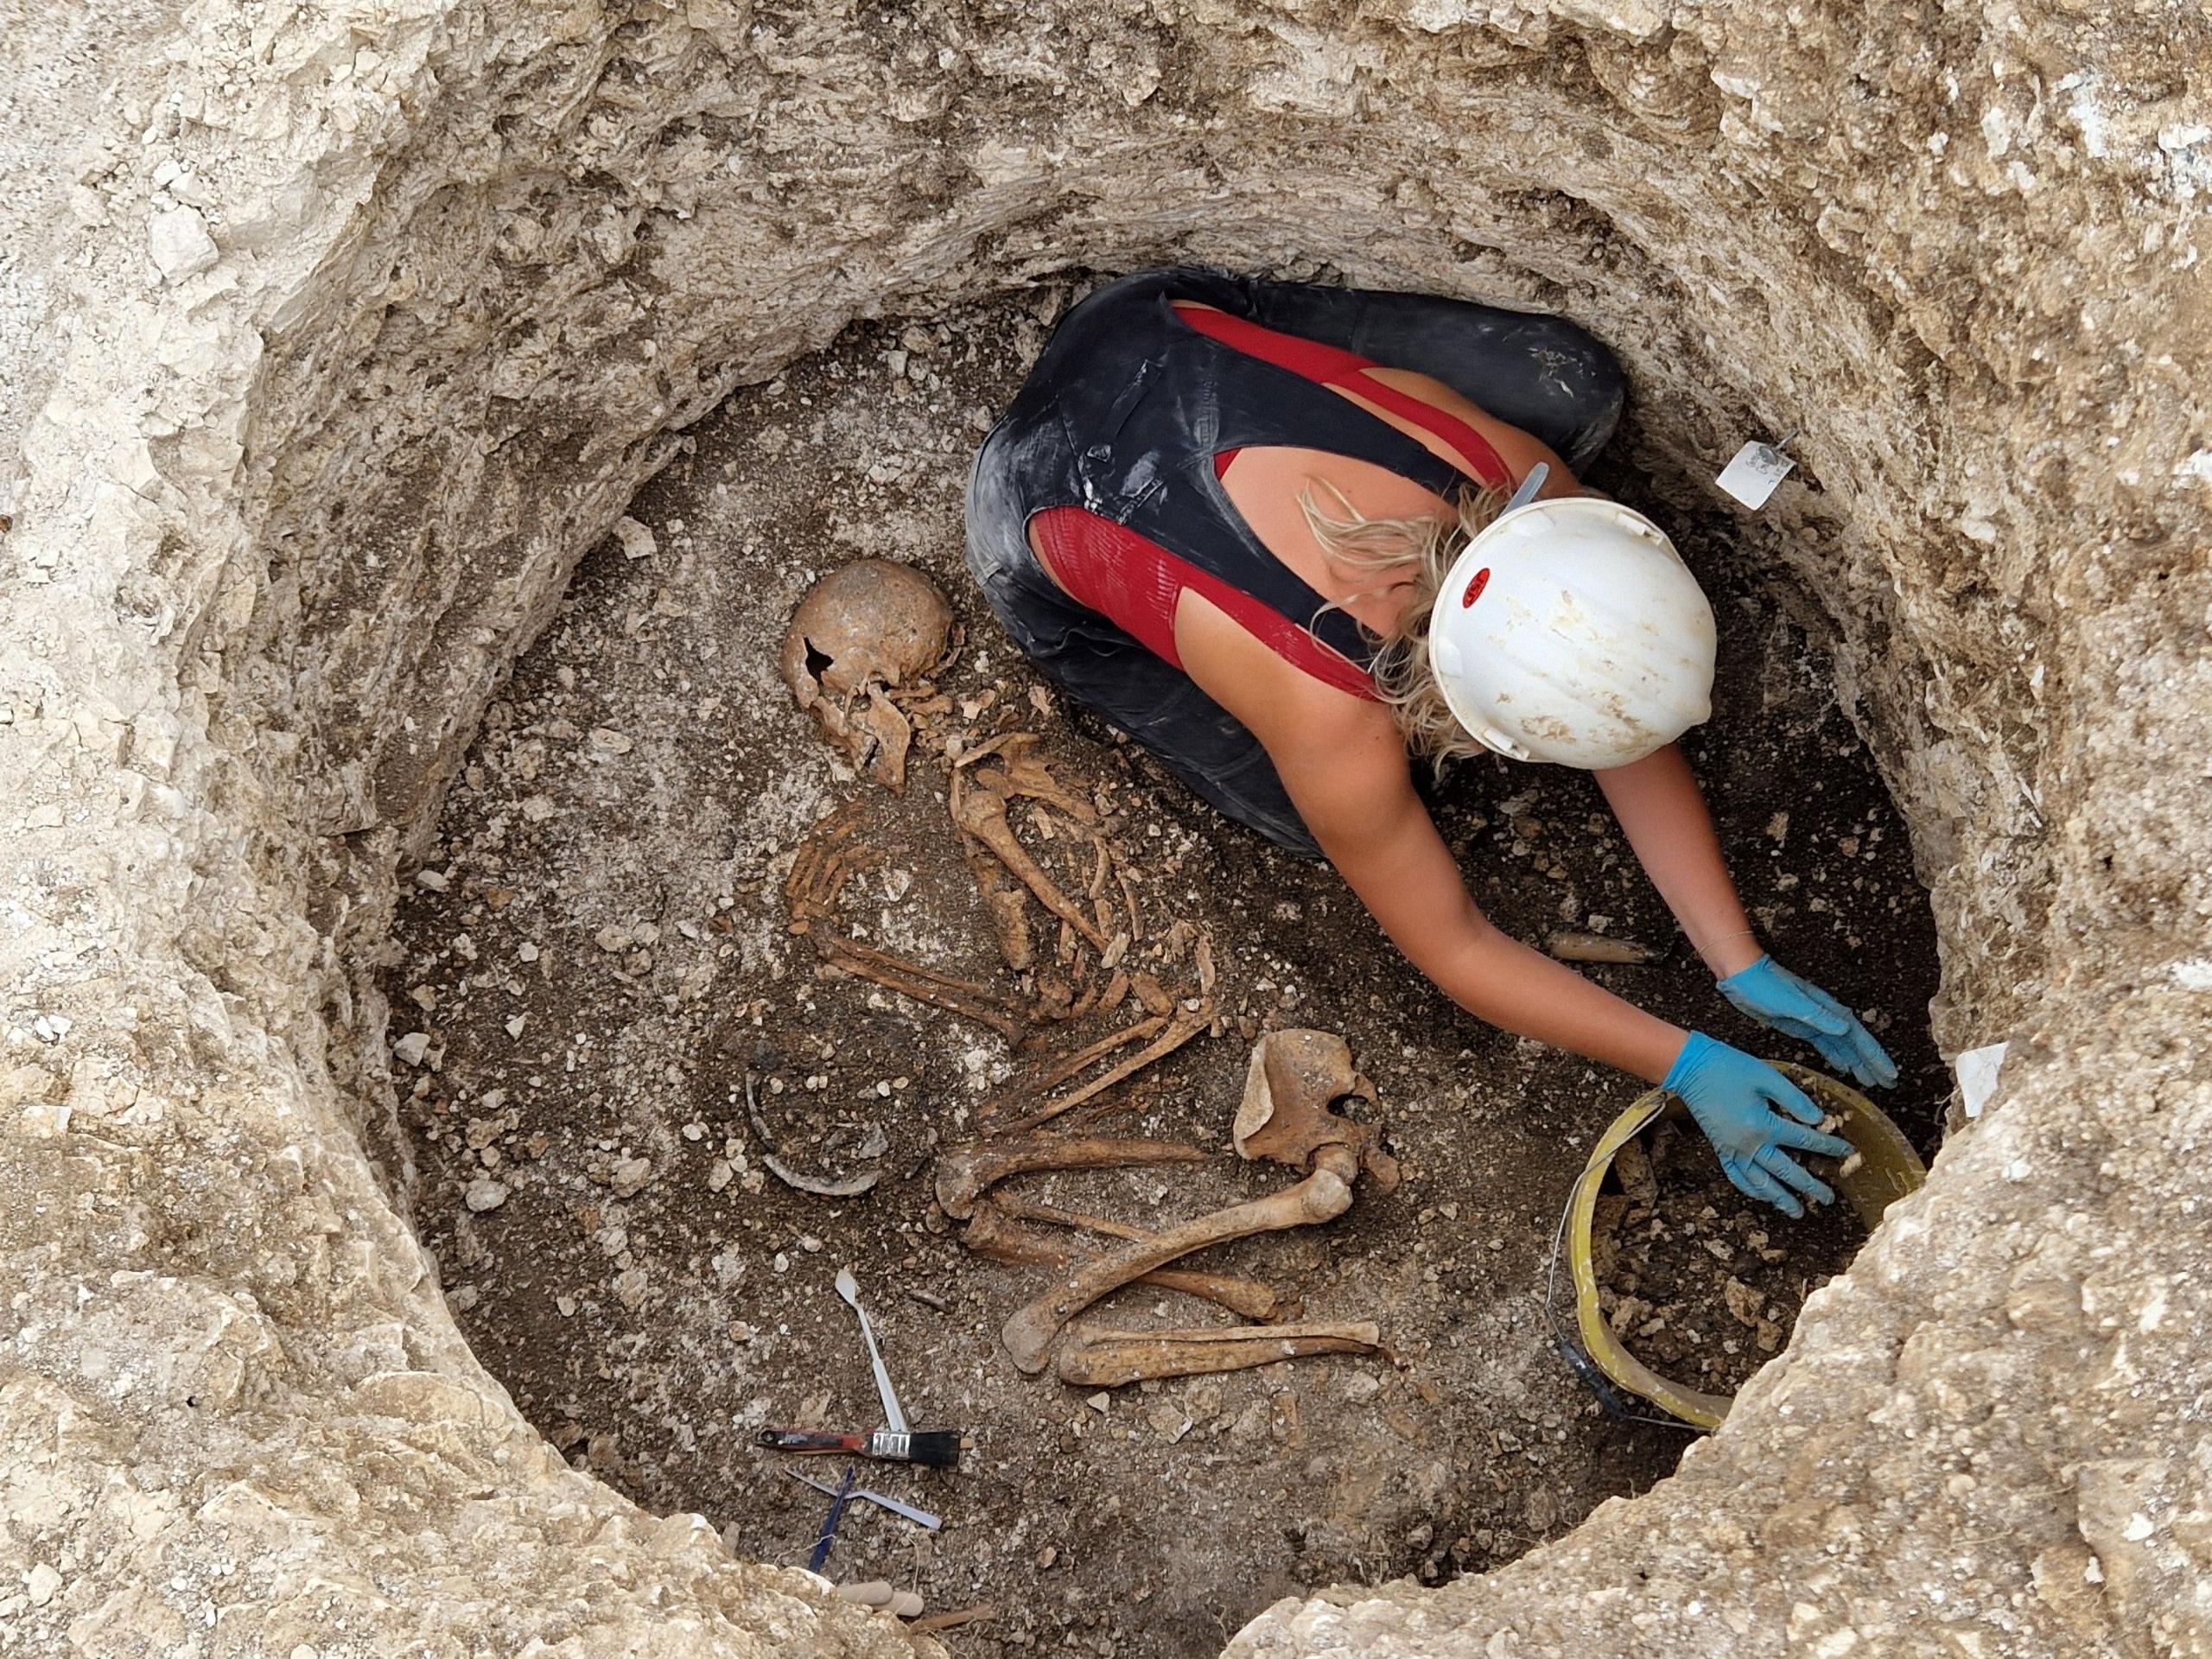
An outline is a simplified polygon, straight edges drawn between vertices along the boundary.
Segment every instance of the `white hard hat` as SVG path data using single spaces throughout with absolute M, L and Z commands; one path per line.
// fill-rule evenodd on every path
M 1595 769 L 1626 765 L 1650 753 L 1708 717 L 1717 641 L 1712 607 L 1664 531 L 1643 514 L 1613 501 L 1575 496 L 1512 505 L 1475 536 L 1454 563 L 1433 605 L 1427 637 L 1432 670 L 1452 715 L 1479 742 L 1510 757 Z

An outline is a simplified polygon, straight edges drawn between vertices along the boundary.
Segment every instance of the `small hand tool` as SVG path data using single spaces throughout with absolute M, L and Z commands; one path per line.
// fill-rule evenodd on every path
M 891 1497 L 868 1489 L 856 1489 L 849 1495 L 854 1498 L 868 1502 L 931 1530 L 940 1529 L 942 1524 L 940 1517 L 928 1511 Z M 835 1496 L 837 1489 L 828 1483 L 817 1480 L 797 1469 L 786 1468 L 785 1471 L 791 1478 L 824 1494 Z
M 832 1509 L 814 1546 L 808 1562 L 808 1570 L 819 1574 L 827 1560 L 849 1497 L 854 1488 L 857 1470 L 857 1465 L 848 1465 L 839 1487 L 836 1492 Z
M 969 1441 L 964 1431 L 900 1432 L 881 1429 L 865 1433 L 794 1428 L 765 1428 L 755 1433 L 755 1444 L 766 1448 L 803 1452 L 847 1452 L 874 1459 L 944 1466 L 954 1465 Z
M 855 1312 L 858 1317 L 885 1414 L 887 1427 L 896 1434 L 906 1434 L 909 1426 L 892 1385 L 874 1338 L 868 1317 L 859 1301 L 856 1280 L 849 1268 L 840 1268 L 834 1282 L 837 1293 Z

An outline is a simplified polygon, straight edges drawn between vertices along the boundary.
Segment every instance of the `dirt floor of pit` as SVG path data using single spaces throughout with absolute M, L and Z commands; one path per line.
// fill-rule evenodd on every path
M 801 1562 L 828 1506 L 749 1442 L 765 1423 L 874 1427 L 880 1413 L 852 1316 L 830 1289 L 838 1266 L 855 1268 L 911 1417 L 972 1432 L 976 1449 L 957 1472 L 867 1465 L 868 1481 L 944 1516 L 936 1536 L 869 1508 L 849 1514 L 829 1571 L 912 1586 L 935 1611 L 990 1602 L 997 1615 L 950 1638 L 968 1653 L 1065 1645 L 1129 1656 L 1207 1653 L 1269 1601 L 1329 1581 L 1440 1577 L 1497 1566 L 1669 1471 L 1686 1435 L 1605 1418 L 1554 1354 L 1539 1300 L 1554 1218 L 1592 1140 L 1641 1085 L 1467 1019 L 1406 969 L 1329 871 L 1283 856 L 1192 802 L 1145 762 L 1056 703 L 1009 650 L 964 577 L 959 514 L 969 460 L 1070 294 L 1056 288 L 920 322 L 869 325 L 720 410 L 632 506 L 656 547 L 600 545 L 492 715 L 445 807 L 437 855 L 414 879 L 387 971 L 413 1211 L 475 1351 L 562 1449 L 651 1508 L 703 1511 L 747 1555 Z M 1373 1079 L 1407 1181 L 1323 1230 L 1249 1241 L 1214 1258 L 1294 1292 L 1313 1318 L 1379 1319 L 1396 1361 L 1320 1358 L 1100 1398 L 1014 1370 L 996 1332 L 1040 1275 L 970 1257 L 931 1199 L 931 1155 L 1009 1065 L 995 1036 L 853 980 L 824 979 L 787 925 L 781 879 L 810 824 L 849 801 L 886 858 L 859 892 L 876 944 L 978 978 L 1003 974 L 945 815 L 944 762 L 922 755 L 897 798 L 838 765 L 776 677 L 773 650 L 795 601 L 817 575 L 861 553 L 906 558 L 935 575 L 967 623 L 967 649 L 944 679 L 961 733 L 1037 729 L 1059 775 L 1103 792 L 1153 925 L 1132 961 L 1187 977 L 1190 963 L 1152 962 L 1173 919 L 1210 934 L 1228 1027 L 1148 1074 L 1118 1129 L 1194 1140 L 1217 1154 L 1199 1168 L 1033 1179 L 1038 1196 L 1146 1220 L 1283 1185 L 1286 1172 L 1237 1167 L 1225 1136 L 1253 1032 L 1269 1023 L 1338 1029 Z M 1923 1018 L 1937 979 L 1932 927 L 1901 825 L 1802 635 L 1714 527 L 1675 524 L 1721 618 L 1717 717 L 1688 740 L 1750 908 L 1778 955 L 1864 1012 L 1904 1073 L 1884 1103 L 1928 1150 L 1948 1085 Z M 1497 762 L 1462 768 L 1438 810 L 1485 910 L 1523 938 L 1567 925 L 1668 945 L 1676 936 L 1586 777 Z M 1660 965 L 1587 970 L 1644 1006 L 1758 1051 L 1815 1058 L 1738 1020 L 1679 944 Z M 739 1095 L 746 1068 L 797 1162 L 850 1160 L 881 1130 L 886 1178 L 848 1202 L 791 1191 L 765 1171 Z M 1111 1305 L 1118 1323 L 1205 1321 L 1206 1311 L 1141 1290 Z M 1592 482 L 1637 499 L 1635 474 L 1600 464 Z

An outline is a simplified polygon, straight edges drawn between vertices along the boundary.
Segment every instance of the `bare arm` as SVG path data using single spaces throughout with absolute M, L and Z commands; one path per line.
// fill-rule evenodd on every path
M 1385 709 L 1319 683 L 1282 662 L 1211 607 L 1186 597 L 1176 626 L 1179 652 L 1194 679 L 1253 730 L 1268 749 L 1297 809 L 1330 859 L 1408 960 L 1464 1009 L 1504 1029 L 1587 1056 L 1656 1083 L 1664 1077 L 1688 1036 L 1683 1029 L 1644 1013 L 1562 965 L 1503 934 L 1484 918 L 1465 888 L 1459 868 L 1414 790 L 1403 742 Z
M 1697 783 L 1678 747 L 1669 744 L 1642 760 L 1594 774 L 1637 857 L 1686 934 L 1718 979 L 1750 966 L 1763 953 L 1724 861 L 1716 831 Z

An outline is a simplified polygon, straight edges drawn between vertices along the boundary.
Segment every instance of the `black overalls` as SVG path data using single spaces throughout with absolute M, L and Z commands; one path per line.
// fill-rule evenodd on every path
M 1021 650 L 1058 688 L 1131 736 L 1215 807 L 1297 854 L 1320 855 L 1257 739 L 1178 669 L 1111 621 L 1069 598 L 1042 568 L 1026 538 L 1029 518 L 1051 506 L 1078 506 L 1122 524 L 1294 621 L 1357 664 L 1370 660 L 1373 645 L 1348 615 L 1332 609 L 1250 533 L 1221 488 L 1213 463 L 1217 452 L 1252 446 L 1306 447 L 1370 461 L 1449 499 L 1463 476 L 1415 440 L 1320 384 L 1208 338 L 1179 319 L 1171 302 L 1193 299 L 1263 327 L 1438 378 L 1494 416 L 1531 432 L 1578 470 L 1604 446 L 1619 415 L 1625 384 L 1613 355 L 1587 334 L 1560 319 L 1418 295 L 1271 283 L 1186 267 L 1123 277 L 1091 294 L 1064 318 L 1009 410 L 985 441 L 970 480 L 967 512 L 968 562 L 992 608 Z

